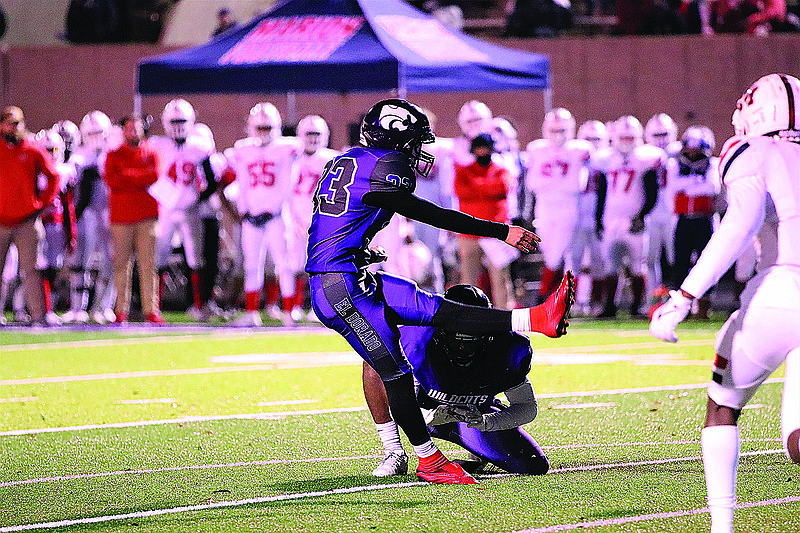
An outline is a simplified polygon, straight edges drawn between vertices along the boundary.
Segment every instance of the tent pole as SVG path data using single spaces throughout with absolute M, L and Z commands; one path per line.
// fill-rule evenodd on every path
M 133 111 L 134 115 L 141 116 L 142 110 L 142 96 L 140 93 L 136 92 L 134 96 L 134 104 Z
M 406 78 L 406 71 L 404 63 L 398 61 L 398 97 L 401 99 L 407 99 Z
M 287 94 L 287 123 L 293 125 L 297 124 L 297 110 L 296 93 L 293 91 L 289 91 Z
M 544 105 L 544 109 L 545 113 L 549 112 L 552 108 L 552 100 L 553 96 L 551 87 L 547 87 L 543 92 Z

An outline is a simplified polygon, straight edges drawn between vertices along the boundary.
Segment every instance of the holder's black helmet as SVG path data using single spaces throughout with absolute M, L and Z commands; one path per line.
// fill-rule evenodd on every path
M 476 357 L 482 354 L 492 337 L 487 335 L 477 335 L 438 329 L 435 335 L 435 340 L 445 353 L 452 365 L 463 368 L 471 365 Z M 490 300 L 482 290 L 472 285 L 456 285 L 444 292 L 444 298 L 463 304 L 487 308 L 492 308 Z
M 420 174 L 427 176 L 431 169 L 434 161 L 433 155 L 422 150 L 422 145 L 431 143 L 435 140 L 429 120 L 422 110 L 416 105 L 401 99 L 387 99 L 377 103 L 370 108 L 362 122 L 360 136 L 362 146 L 387 149 L 398 151 L 409 157 L 412 163 Z

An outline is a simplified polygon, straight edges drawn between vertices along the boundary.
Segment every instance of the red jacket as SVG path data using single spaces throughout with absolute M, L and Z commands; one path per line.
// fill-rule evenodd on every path
M 52 156 L 39 146 L 26 140 L 16 145 L 9 144 L 4 139 L 0 139 L 0 226 L 15 226 L 34 215 L 44 207 L 52 204 L 60 181 Z M 43 191 L 38 189 L 38 177 L 40 173 L 48 179 Z
M 510 186 L 509 182 L 510 177 L 507 169 L 493 162 L 487 167 L 483 167 L 474 162 L 468 166 L 456 165 L 454 189 L 461 211 L 477 218 L 503 223 L 509 223 L 507 197 Z
M 158 175 L 158 165 L 156 153 L 145 142 L 135 148 L 124 143 L 120 148 L 107 154 L 105 165 L 105 179 L 109 188 L 110 223 L 115 224 L 130 224 L 158 217 L 158 202 L 148 193 L 148 187 L 157 181 Z

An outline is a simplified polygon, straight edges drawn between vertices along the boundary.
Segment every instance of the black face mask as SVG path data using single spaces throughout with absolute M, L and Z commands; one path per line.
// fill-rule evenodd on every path
M 476 159 L 477 162 L 480 166 L 487 167 L 490 165 L 491 161 L 491 155 L 483 155 L 481 156 L 477 156 Z

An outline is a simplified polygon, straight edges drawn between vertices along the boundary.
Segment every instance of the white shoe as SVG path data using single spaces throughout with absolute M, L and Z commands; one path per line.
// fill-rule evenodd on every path
M 277 305 L 271 305 L 266 310 L 268 317 L 275 320 L 281 320 L 283 316 L 282 312 Z
M 372 475 L 376 477 L 386 477 L 394 475 L 405 475 L 408 471 L 408 457 L 405 453 L 389 452 L 384 457 L 376 468 L 373 470 Z
M 76 312 L 73 318 L 72 322 L 80 324 L 85 324 L 89 322 L 89 317 L 90 319 L 88 312 L 82 310 L 77 312 Z
M 104 317 L 108 324 L 109 323 L 114 323 L 116 320 L 116 315 L 113 309 L 107 308 L 102 311 L 103 318 Z
M 91 312 L 91 320 L 95 323 L 102 325 L 105 325 L 107 322 L 102 312 L 98 310 L 95 310 Z
M 303 313 L 301 308 L 296 307 L 291 310 L 290 315 L 293 321 L 297 322 L 303 319 Z
M 234 321 L 233 321 L 232 325 L 236 326 L 245 327 L 262 326 L 262 321 L 259 311 L 248 311 L 241 316 Z
M 69 323 L 74 322 L 75 314 L 76 314 L 74 311 L 70 310 L 66 312 L 61 316 L 62 323 Z
M 296 326 L 296 322 L 293 317 L 291 313 L 284 312 L 281 317 L 282 321 L 284 327 L 292 327 Z
M 48 311 L 44 317 L 46 323 L 51 326 L 61 325 L 62 321 L 60 317 L 53 311 Z
M 0 326 L 3 326 L 7 324 L 7 320 L 5 316 L 4 312 L 0 311 Z

